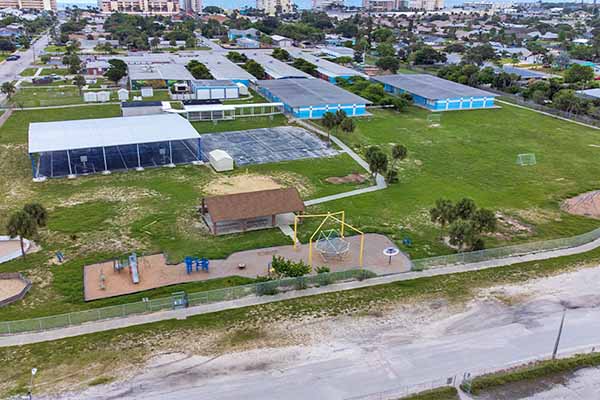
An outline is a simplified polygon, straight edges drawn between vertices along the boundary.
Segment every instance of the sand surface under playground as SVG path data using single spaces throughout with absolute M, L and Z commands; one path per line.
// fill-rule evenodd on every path
M 292 245 L 251 250 L 234 253 L 224 260 L 210 260 L 209 272 L 195 272 L 187 275 L 185 264 L 167 265 L 164 255 L 160 254 L 142 257 L 138 259 L 140 278 L 140 283 L 133 285 L 128 268 L 120 272 L 113 271 L 113 261 L 84 266 L 84 289 L 86 301 L 128 294 L 170 285 L 233 276 L 254 277 L 268 275 L 268 265 L 274 254 L 288 259 L 308 261 L 309 248 L 308 244 L 303 244 L 294 249 Z M 382 253 L 386 247 L 394 246 L 393 242 L 384 235 L 374 234 L 365 234 L 364 268 L 379 274 L 410 271 L 410 260 L 402 253 L 392 258 L 392 262 L 388 265 L 388 257 Z M 325 261 L 313 248 L 313 270 L 320 266 L 327 265 L 333 272 L 358 268 L 360 236 L 346 237 L 350 244 L 350 250 L 343 259 Z M 103 290 L 100 279 L 101 274 L 105 277 Z M 239 264 L 245 264 L 244 270 L 239 268 Z
M 23 280 L 14 278 L 16 279 L 0 279 L 0 301 L 7 299 L 18 294 L 25 288 L 27 284 Z
M 0 241 L 0 259 L 1 259 L 5 256 L 7 256 L 17 251 L 21 252 L 20 251 L 20 245 L 19 240 L 8 240 L 6 241 Z
M 212 181 L 205 189 L 206 192 L 212 195 L 220 195 L 233 194 L 254 191 L 277 189 L 281 188 L 282 186 L 269 176 L 254 174 L 240 174 L 242 175 L 224 176 L 220 177 Z

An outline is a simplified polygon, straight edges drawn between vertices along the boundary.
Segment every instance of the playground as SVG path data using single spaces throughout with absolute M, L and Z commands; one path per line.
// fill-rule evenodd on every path
M 134 284 L 135 273 L 131 273 L 131 266 L 124 266 L 122 270 L 115 269 L 115 260 L 84 266 L 84 289 L 86 301 L 118 296 L 176 284 L 233 276 L 253 277 L 269 275 L 269 265 L 274 255 L 295 261 L 303 261 L 309 264 L 310 244 L 296 245 L 290 245 L 236 252 L 225 259 L 207 260 L 204 270 L 201 258 L 198 264 L 192 259 L 191 269 L 184 263 L 169 266 L 164 255 L 160 254 L 137 257 L 136 265 L 139 282 Z M 371 271 L 378 274 L 405 272 L 410 270 L 410 260 L 402 253 L 391 257 L 383 251 L 394 246 L 393 242 L 384 235 L 374 234 L 364 234 L 364 255 L 363 264 Z M 313 244 L 312 265 L 312 273 L 315 273 L 317 268 L 327 266 L 332 272 L 356 269 L 360 264 L 361 234 L 343 238 L 348 247 L 346 254 L 331 254 L 331 249 L 325 248 L 323 252 L 317 251 L 318 241 Z M 329 241 L 334 248 L 333 253 L 343 249 L 335 244 L 340 240 Z

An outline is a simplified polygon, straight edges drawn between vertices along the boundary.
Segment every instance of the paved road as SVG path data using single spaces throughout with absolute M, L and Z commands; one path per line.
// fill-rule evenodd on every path
M 309 352 L 304 356 L 288 357 L 274 363 L 272 353 L 270 363 L 259 349 L 253 361 L 248 354 L 245 359 L 227 355 L 217 359 L 193 358 L 182 358 L 151 367 L 127 383 L 92 389 L 84 393 L 87 399 L 103 400 L 119 398 L 126 399 L 183 399 L 187 398 L 212 400 L 255 399 L 348 399 L 442 378 L 495 368 L 551 354 L 562 314 L 561 298 L 552 300 L 537 300 L 523 307 L 480 309 L 462 316 L 447 326 L 443 334 L 416 340 L 406 336 L 401 326 L 382 327 L 378 333 L 364 337 L 357 336 L 348 340 L 325 344 L 319 352 Z M 594 304 L 568 311 L 560 351 L 590 348 L 600 342 L 600 310 Z
M 36 60 L 39 56 L 41 51 L 47 46 L 49 38 L 48 35 L 44 35 L 37 40 L 30 49 L 24 52 L 16 52 L 22 57 L 16 61 L 9 61 L 5 62 L 0 65 L 0 82 L 15 80 L 18 73 L 29 66 L 33 61 L 34 49 L 36 56 Z

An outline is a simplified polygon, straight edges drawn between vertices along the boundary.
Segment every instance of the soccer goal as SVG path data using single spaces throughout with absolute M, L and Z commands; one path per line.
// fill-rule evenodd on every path
M 525 153 L 523 154 L 518 154 L 516 163 L 521 166 L 536 165 L 536 157 L 534 153 Z
M 427 122 L 429 127 L 432 128 L 440 127 L 441 125 L 441 113 L 430 113 L 427 118 Z

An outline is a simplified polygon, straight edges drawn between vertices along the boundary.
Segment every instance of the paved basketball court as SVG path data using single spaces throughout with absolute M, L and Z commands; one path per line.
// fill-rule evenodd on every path
M 204 161 L 208 160 L 208 155 L 212 150 L 219 149 L 226 151 L 234 160 L 237 166 L 311 158 L 317 158 L 338 155 L 337 151 L 328 147 L 326 143 L 303 128 L 287 126 L 264 128 L 241 131 L 207 134 L 202 134 L 202 154 Z

